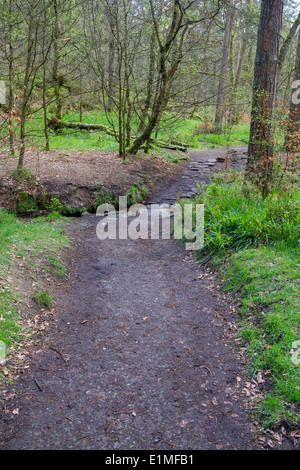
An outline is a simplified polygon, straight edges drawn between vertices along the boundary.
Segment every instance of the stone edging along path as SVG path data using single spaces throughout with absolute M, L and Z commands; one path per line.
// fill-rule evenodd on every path
M 67 230 L 73 242 L 68 279 L 52 289 L 56 304 L 52 322 L 40 340 L 38 348 L 32 352 L 31 367 L 23 373 L 17 384 L 17 396 L 5 401 L 0 417 L 0 450 L 163 450 L 207 450 L 260 449 L 249 415 L 249 401 L 243 391 L 248 388 L 243 355 L 230 344 L 233 339 L 233 308 L 223 296 L 220 287 L 211 273 L 195 263 L 193 257 L 173 240 L 106 240 L 100 242 L 96 235 L 98 219 L 94 214 L 75 218 L 67 224 Z M 223 164 L 216 160 L 220 151 L 193 152 L 181 179 L 152 198 L 151 202 L 172 202 L 179 195 L 193 195 L 197 183 L 207 178 L 210 167 Z M 196 173 L 198 178 L 189 186 Z

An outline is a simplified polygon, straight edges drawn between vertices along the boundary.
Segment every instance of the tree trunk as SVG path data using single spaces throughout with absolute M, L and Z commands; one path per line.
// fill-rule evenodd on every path
M 109 55 L 108 76 L 108 81 L 109 79 L 108 88 L 107 110 L 107 111 L 112 112 L 114 108 L 114 101 L 115 79 L 114 73 L 115 53 L 115 45 L 114 30 L 111 31 L 111 36 L 109 46 Z
M 144 131 L 134 142 L 132 146 L 129 150 L 129 153 L 136 154 L 137 152 L 144 143 L 150 140 L 151 135 L 156 125 L 159 118 L 161 109 L 163 105 L 164 101 L 169 85 L 168 79 L 163 84 L 155 104 L 153 108 L 151 116 L 148 124 Z
M 215 125 L 217 126 L 221 125 L 223 117 L 225 113 L 225 92 L 226 84 L 228 77 L 229 66 L 232 34 L 233 25 L 234 17 L 234 2 L 235 1 L 231 0 L 229 4 L 226 17 L 225 34 L 223 46 L 222 59 L 217 99 L 215 119 Z
M 151 101 L 152 90 L 154 78 L 155 55 L 154 51 L 155 43 L 155 31 L 153 31 L 150 41 L 150 59 L 148 79 L 147 88 L 147 94 L 144 107 L 143 109 L 141 118 L 138 130 L 138 134 L 143 132 L 145 128 L 145 124 L 148 113 L 150 107 Z
M 141 147 L 146 142 L 148 142 L 160 116 L 161 111 L 164 105 L 169 89 L 170 84 L 175 74 L 182 59 L 182 49 L 185 36 L 189 28 L 188 23 L 182 29 L 177 57 L 168 71 L 167 68 L 167 56 L 171 47 L 176 39 L 182 25 L 183 18 L 178 1 L 177 0 L 174 4 L 172 23 L 166 38 L 164 45 L 160 39 L 155 18 L 153 16 L 156 32 L 156 36 L 159 46 L 160 51 L 159 70 L 159 84 L 157 94 L 152 107 L 152 112 L 148 124 L 141 135 L 135 140 L 129 151 L 130 154 L 136 154 Z M 150 2 L 153 15 L 153 3 L 152 0 Z
M 26 135 L 25 129 L 26 125 L 26 121 L 28 113 L 28 104 L 30 96 L 30 91 L 29 87 L 30 83 L 30 77 L 32 70 L 32 60 L 34 52 L 34 37 L 33 37 L 35 22 L 35 12 L 37 1 L 38 0 L 34 0 L 32 4 L 31 14 L 29 20 L 27 41 L 26 60 L 26 64 L 24 80 L 23 85 L 23 93 L 21 109 L 20 118 L 20 139 L 21 143 L 20 148 L 18 164 L 18 168 L 19 170 L 23 168 L 26 142 L 25 143 Z
M 42 97 L 43 115 L 44 125 L 45 145 L 45 149 L 46 151 L 50 151 L 50 145 L 48 128 L 47 109 L 47 93 L 46 70 L 46 55 L 45 51 L 46 43 L 47 30 L 46 32 L 47 16 L 47 12 L 45 8 L 44 14 L 44 18 L 43 39 L 43 50 L 42 54 L 43 56 L 42 89 Z
M 62 107 L 60 79 L 59 75 L 60 59 L 60 48 L 59 44 L 60 30 L 60 14 L 59 9 L 58 0 L 53 0 L 53 4 L 55 17 L 53 40 L 54 53 L 53 72 L 54 95 L 55 99 L 56 107 L 55 116 L 58 120 L 62 119 Z
M 274 104 L 276 100 L 278 65 L 279 42 L 282 24 L 283 4 L 283 0 L 262 0 L 261 6 L 260 21 L 258 31 L 257 47 L 254 73 L 253 96 L 248 154 L 246 173 L 246 178 L 255 181 L 259 186 L 264 196 L 268 193 L 272 176 L 273 160 L 272 127 Z
M 242 73 L 243 66 L 246 52 L 249 39 L 250 25 L 249 21 L 247 20 L 245 31 L 240 43 L 237 61 L 236 69 L 236 73 L 234 83 L 233 103 L 231 103 L 232 107 L 232 122 L 237 123 L 239 119 L 239 107 L 237 103 L 239 96 L 239 89 L 241 81 Z M 246 5 L 247 10 L 249 6 L 250 0 L 247 0 Z M 240 14 L 242 15 L 245 11 L 243 9 Z M 240 115 L 241 117 L 241 112 Z
M 300 141 L 299 142 L 300 120 L 300 108 L 299 97 L 297 100 L 293 91 L 290 103 L 290 106 L 288 118 L 288 124 L 287 133 L 285 141 L 285 145 L 289 151 L 299 151 L 299 147 Z M 299 29 L 298 37 L 297 50 L 295 63 L 294 80 L 298 82 L 298 91 L 299 89 L 300 79 L 300 31 Z M 299 90 L 297 94 L 299 95 Z
M 300 24 L 300 12 L 292 25 L 286 38 L 281 47 L 279 55 L 278 73 L 280 73 L 284 64 L 288 50 L 289 47 L 293 39 Z
M 8 31 L 9 37 L 8 42 L 9 54 L 8 52 L 9 60 L 9 93 L 8 100 L 9 122 L 9 134 L 10 152 L 11 156 L 15 156 L 14 139 L 13 117 L 14 107 L 14 61 L 13 38 L 12 15 L 12 0 L 9 1 L 8 20 Z

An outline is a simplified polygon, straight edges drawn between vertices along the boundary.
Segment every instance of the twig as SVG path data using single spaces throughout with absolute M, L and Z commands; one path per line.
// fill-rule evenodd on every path
M 65 363 L 67 363 L 67 359 L 64 358 L 62 353 L 58 350 L 52 347 L 50 347 L 48 348 L 54 351 L 59 354 L 62 359 Z
M 203 365 L 199 366 L 199 368 L 204 368 L 208 371 L 210 375 L 213 375 L 209 368 L 207 366 Z
M 41 386 L 37 380 L 38 379 L 34 379 L 35 382 L 40 391 L 42 392 L 43 390 Z
M 64 416 L 65 418 L 66 419 L 73 423 L 74 424 L 76 424 L 72 419 L 67 416 Z

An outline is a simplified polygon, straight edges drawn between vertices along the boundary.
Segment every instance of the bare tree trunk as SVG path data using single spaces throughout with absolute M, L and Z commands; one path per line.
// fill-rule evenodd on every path
M 111 35 L 111 36 L 109 44 L 109 55 L 108 76 L 108 94 L 107 107 L 107 111 L 110 112 L 113 110 L 114 106 L 114 98 L 113 100 L 115 84 L 114 75 L 115 50 L 115 44 L 114 31 L 112 28 Z
M 241 40 L 239 47 L 239 51 L 237 59 L 236 70 L 234 85 L 233 102 L 231 103 L 232 107 L 232 122 L 238 122 L 238 105 L 237 103 L 238 99 L 238 95 L 241 79 L 242 74 L 242 70 L 248 43 L 249 39 L 250 25 L 249 21 L 247 21 L 244 34 Z M 246 0 L 246 7 L 247 9 L 251 0 Z M 243 9 L 240 14 L 244 13 Z
M 62 105 L 60 85 L 59 69 L 60 63 L 60 48 L 59 44 L 60 32 L 60 16 L 58 0 L 52 0 L 53 4 L 55 17 L 54 18 L 55 24 L 54 22 L 53 44 L 54 50 L 53 75 L 54 92 L 56 107 L 55 116 L 58 120 L 62 119 Z
M 131 144 L 131 107 L 130 84 L 130 80 L 129 82 L 130 74 L 130 68 L 128 50 L 129 43 L 128 24 L 128 5 L 127 0 L 123 0 L 124 12 L 124 28 L 125 32 L 124 39 L 124 46 L 125 78 L 124 76 L 125 82 L 125 101 L 126 115 L 127 113 L 126 120 L 126 147 L 129 147 Z
M 32 70 L 32 61 L 34 53 L 34 36 L 33 38 L 34 28 L 35 18 L 34 18 L 37 0 L 33 0 L 32 7 L 29 19 L 28 32 L 27 42 L 26 61 L 25 75 L 23 85 L 23 93 L 21 109 L 20 118 L 20 139 L 21 143 L 19 155 L 18 166 L 19 170 L 23 168 L 24 162 L 25 150 L 26 144 L 25 140 L 26 138 L 26 134 L 25 129 L 28 112 L 28 108 L 30 93 L 29 84 L 30 86 L 30 77 Z
M 138 134 L 143 132 L 145 128 L 145 124 L 149 109 L 150 108 L 152 92 L 154 77 L 155 55 L 154 51 L 155 43 L 155 31 L 153 31 L 151 35 L 150 44 L 150 60 L 148 77 L 147 88 L 147 94 L 144 107 L 143 109 L 141 118 L 138 130 Z
M 8 100 L 9 122 L 9 136 L 10 152 L 11 156 L 15 156 L 14 139 L 13 119 L 14 103 L 14 61 L 13 38 L 12 13 L 12 0 L 9 0 L 8 13 L 8 31 L 9 37 L 8 42 L 9 54 L 8 52 L 9 68 L 9 93 Z
M 273 163 L 272 125 L 273 117 L 274 103 L 276 100 L 278 65 L 278 59 L 280 35 L 282 26 L 283 0 L 262 0 L 261 4 L 260 21 L 258 31 L 257 47 L 254 73 L 253 96 L 248 154 L 246 173 L 246 178 L 256 182 L 265 196 L 268 192 L 272 175 Z
M 292 25 L 286 38 L 281 47 L 279 55 L 279 58 L 278 73 L 280 73 L 284 64 L 288 50 L 289 47 L 293 39 L 300 24 L 300 12 Z
M 289 151 L 299 151 L 300 143 L 299 139 L 300 123 L 300 104 L 298 103 L 299 99 L 295 101 L 294 92 L 293 92 L 290 103 L 290 106 L 288 118 L 288 125 L 287 132 L 285 140 L 285 145 Z M 299 29 L 298 37 L 297 50 L 295 63 L 294 80 L 299 82 L 300 78 L 300 31 Z
M 225 113 L 225 91 L 229 68 L 230 56 L 231 43 L 233 26 L 234 16 L 234 1 L 232 0 L 229 3 L 226 17 L 225 34 L 223 46 L 222 59 L 217 99 L 215 118 L 215 125 L 217 126 L 221 125 L 223 117 Z
M 46 10 L 45 8 L 44 14 L 44 18 L 43 39 L 43 61 L 42 84 L 42 99 L 43 111 L 44 127 L 45 143 L 45 147 L 46 151 L 50 151 L 49 133 L 48 130 L 47 107 L 47 98 L 46 93 L 47 93 L 46 70 L 46 62 L 45 58 L 46 36 L 47 36 L 46 29 L 47 17 Z
M 148 142 L 160 116 L 160 114 L 169 90 L 170 83 L 177 70 L 182 58 L 182 52 L 183 42 L 189 26 L 185 25 L 181 33 L 179 51 L 173 64 L 169 70 L 167 70 L 167 55 L 170 49 L 177 37 L 179 31 L 182 24 L 183 18 L 180 7 L 179 2 L 175 0 L 174 6 L 172 22 L 164 44 L 162 43 L 160 39 L 156 22 L 153 11 L 153 2 L 151 1 L 151 6 L 154 24 L 155 24 L 156 36 L 159 46 L 160 51 L 159 74 L 160 79 L 157 97 L 153 104 L 151 116 L 148 124 L 141 135 L 136 138 L 128 153 L 135 154 L 145 142 Z

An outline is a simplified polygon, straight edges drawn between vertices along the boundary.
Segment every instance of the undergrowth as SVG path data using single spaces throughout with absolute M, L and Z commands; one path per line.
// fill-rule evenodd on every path
M 0 209 L 0 329 L 0 341 L 4 342 L 7 348 L 8 355 L 21 345 L 24 338 L 24 319 L 20 315 L 20 306 L 24 300 L 23 295 L 18 289 L 16 283 L 30 278 L 37 282 L 36 269 L 42 259 L 46 260 L 52 268 L 54 273 L 60 276 L 65 275 L 65 269 L 59 255 L 62 249 L 69 245 L 61 224 L 64 219 L 58 216 L 41 217 L 25 221 L 18 218 Z M 49 306 L 52 300 L 48 294 L 42 293 L 37 293 L 32 296 L 40 305 Z
M 257 397 L 256 418 L 267 428 L 273 428 L 283 423 L 293 426 L 299 423 L 300 397 L 300 210 L 299 174 L 297 178 L 294 173 L 286 173 L 283 179 L 275 179 L 274 186 L 268 197 L 263 198 L 257 190 L 244 184 L 244 174 L 233 172 L 216 173 L 210 184 L 200 189 L 194 202 L 205 205 L 205 245 L 197 254 L 199 262 L 212 264 L 222 276 L 225 291 L 236 294 L 240 302 L 239 314 L 240 326 L 238 336 L 246 344 L 251 372 L 254 378 L 260 371 L 266 384 L 271 381 L 271 386 L 264 388 L 263 398 Z M 299 343 L 299 349 L 294 349 Z

